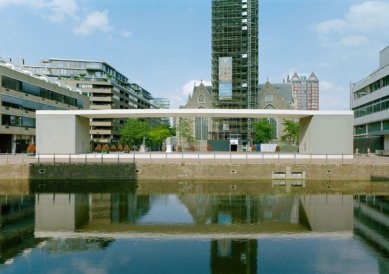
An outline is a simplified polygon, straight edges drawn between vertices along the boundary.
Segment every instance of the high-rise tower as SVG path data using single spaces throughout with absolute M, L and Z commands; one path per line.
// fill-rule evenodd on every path
M 258 0 L 212 0 L 212 74 L 213 96 L 215 108 L 242 109 L 252 109 L 257 108 L 258 64 Z M 252 131 L 251 119 L 215 119 L 214 128 L 212 134 L 212 139 L 240 139 L 243 144 L 250 143 Z

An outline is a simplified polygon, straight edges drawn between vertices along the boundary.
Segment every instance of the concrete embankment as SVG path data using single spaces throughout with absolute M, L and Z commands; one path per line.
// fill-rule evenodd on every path
M 306 180 L 369 180 L 373 177 L 384 178 L 389 178 L 389 164 L 297 164 L 237 164 L 225 163 L 203 164 L 199 163 L 163 164 L 144 163 L 130 164 L 83 164 L 76 163 L 72 164 L 30 164 L 0 165 L 0 180 L 110 180 L 126 180 L 130 179 L 141 180 L 251 180 L 267 180 L 272 179 L 272 174 L 289 172 L 298 173 L 303 173 Z

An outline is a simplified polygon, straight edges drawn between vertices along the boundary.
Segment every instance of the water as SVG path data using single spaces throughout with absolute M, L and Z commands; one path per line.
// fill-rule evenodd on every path
M 389 196 L 324 193 L 311 194 L 300 191 L 259 193 L 254 191 L 211 191 L 197 188 L 188 190 L 188 184 L 180 184 L 179 188 L 170 190 L 167 185 L 152 188 L 153 192 L 140 186 L 135 190 L 127 187 L 117 189 L 112 193 L 105 191 L 90 192 L 61 190 L 56 193 L 42 189 L 31 194 L 4 195 L 0 197 L 1 208 L 0 273 L 224 273 L 389 273 Z

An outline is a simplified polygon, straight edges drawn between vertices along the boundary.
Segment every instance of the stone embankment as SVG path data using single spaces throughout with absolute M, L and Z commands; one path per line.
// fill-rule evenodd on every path
M 304 174 L 304 179 L 309 180 L 370 180 L 373 178 L 389 179 L 389 164 L 322 164 L 302 164 L 284 163 L 274 164 L 228 163 L 178 163 L 174 164 L 152 163 L 100 164 L 96 163 L 80 164 L 82 163 L 60 164 L 33 163 L 35 164 L 16 164 L 0 165 L 0 180 L 117 180 L 126 180 L 130 179 L 141 180 L 256 180 L 267 180 L 272 179 L 273 174 L 292 173 Z

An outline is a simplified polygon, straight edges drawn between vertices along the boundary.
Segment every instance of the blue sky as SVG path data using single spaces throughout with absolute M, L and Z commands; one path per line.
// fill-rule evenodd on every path
M 193 80 L 211 81 L 211 0 L 16 0 L 0 0 L 0 17 L 2 21 L 0 51 L 0 57 L 12 57 L 15 63 L 21 55 L 25 58 L 27 64 L 38 64 L 41 58 L 54 57 L 92 59 L 102 60 L 107 62 L 158 97 L 167 97 L 172 99 L 172 106 L 176 107 L 184 103 L 193 86 Z M 292 71 L 305 72 L 315 71 L 320 79 L 320 110 L 349 109 L 349 83 L 358 81 L 378 68 L 379 52 L 389 44 L 389 0 L 260 0 L 259 37 L 260 52 L 259 57 L 259 79 L 262 84 L 268 77 L 271 82 L 280 82 Z

